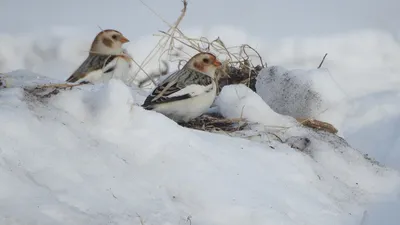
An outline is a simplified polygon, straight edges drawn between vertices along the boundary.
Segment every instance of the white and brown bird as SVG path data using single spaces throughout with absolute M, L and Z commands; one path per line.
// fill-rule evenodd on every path
M 163 114 L 176 122 L 186 122 L 199 116 L 206 112 L 212 104 L 216 96 L 217 86 L 216 88 L 215 75 L 216 69 L 222 64 L 212 53 L 198 53 L 190 59 L 182 69 L 175 72 L 169 76 L 159 84 L 147 98 L 143 104 L 142 107 L 148 110 L 153 110 Z
M 113 76 L 113 72 L 116 71 L 117 67 L 123 64 L 130 66 L 130 58 L 122 47 L 123 44 L 130 41 L 125 37 L 118 31 L 110 29 L 99 32 L 92 43 L 88 57 L 86 59 L 70 77 L 65 81 L 70 82 L 85 82 L 94 83 L 98 81 L 105 81 L 109 80 Z

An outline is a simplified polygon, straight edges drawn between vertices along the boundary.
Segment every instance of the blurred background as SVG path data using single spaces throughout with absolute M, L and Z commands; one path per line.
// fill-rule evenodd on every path
M 189 0 L 188 12 L 182 23 L 183 27 L 197 27 L 206 29 L 216 25 L 225 25 L 234 26 L 244 30 L 252 35 L 271 38 L 280 38 L 290 36 L 308 36 L 334 34 L 340 32 L 345 32 L 356 29 L 374 28 L 383 29 L 393 33 L 398 33 L 400 28 L 397 23 L 400 19 L 400 2 L 396 0 L 326 0 L 322 1 L 316 0 L 288 0 L 284 1 L 272 0 Z M 115 0 L 111 1 L 97 0 L 34 0 L 0 0 L 0 11 L 1 33 L 18 33 L 35 32 L 39 30 L 47 31 L 55 27 L 65 26 L 70 27 L 80 27 L 90 30 L 97 31 L 99 26 L 106 28 L 112 27 L 121 30 L 134 38 L 145 34 L 149 34 L 166 27 L 162 21 L 154 15 L 138 0 Z M 181 5 L 181 0 L 142 0 L 169 22 L 174 21 L 180 13 Z

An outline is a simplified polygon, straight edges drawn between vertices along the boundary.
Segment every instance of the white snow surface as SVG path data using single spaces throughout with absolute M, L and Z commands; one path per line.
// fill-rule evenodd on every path
M 400 184 L 399 172 L 378 166 L 364 159 L 361 153 L 345 146 L 332 147 L 328 142 L 315 140 L 311 156 L 291 148 L 286 144 L 271 140 L 266 142 L 251 141 L 241 138 L 192 130 L 181 127 L 161 114 L 145 110 L 138 106 L 145 99 L 143 93 L 127 86 L 121 81 L 113 79 L 107 84 L 87 85 L 60 93 L 44 102 L 38 101 L 19 87 L 3 89 L 0 93 L 1 155 L 0 179 L 7 184 L 1 186 L 0 217 L 4 224 L 138 224 L 141 218 L 148 224 L 177 224 L 187 222 L 188 218 L 195 224 L 322 224 L 355 224 L 361 220 L 365 204 L 396 192 Z M 220 97 L 222 103 L 232 98 L 233 89 L 239 89 L 243 98 L 250 105 L 261 104 L 258 96 L 240 85 L 228 87 Z M 290 133 L 316 135 L 296 126 Z M 22 71 L 28 77 L 37 75 Z M 269 123 L 263 119 L 255 122 Z
M 295 119 L 292 117 L 282 115 L 275 112 L 265 103 L 261 97 L 243 84 L 238 85 L 231 85 L 224 87 L 219 95 L 215 100 L 215 104 L 219 109 L 220 113 L 227 118 L 246 118 L 249 122 L 259 123 L 263 124 L 267 126 L 294 126 L 296 123 Z
M 277 113 L 277 105 L 271 104 L 263 93 L 273 92 L 264 88 L 256 90 L 262 97 L 242 85 L 226 86 L 216 101 L 216 108 L 229 118 L 243 117 L 254 123 L 251 131 L 238 132 L 234 135 L 215 134 L 183 128 L 159 113 L 143 110 L 140 106 L 148 92 L 113 79 L 109 84 L 86 85 L 63 92 L 43 103 L 25 95 L 21 86 L 62 82 L 85 59 L 93 35 L 69 31 L 37 35 L 0 35 L 0 53 L 0 72 L 7 73 L 7 84 L 12 88 L 0 89 L 0 180 L 0 224 L 140 224 L 140 217 L 146 224 L 355 224 L 359 225 L 394 224 L 399 221 L 400 191 L 400 138 L 399 133 L 400 101 L 400 43 L 390 33 L 374 30 L 364 30 L 324 37 L 288 38 L 276 43 L 250 36 L 243 31 L 229 27 L 216 27 L 206 34 L 211 39 L 221 36 L 226 45 L 232 46 L 247 43 L 258 50 L 271 67 L 289 71 L 300 82 L 311 82 L 329 109 L 318 118 L 332 123 L 339 129 L 339 133 L 349 144 L 337 137 L 298 127 L 291 118 Z M 138 62 L 144 59 L 157 41 L 154 37 L 146 36 L 132 42 L 127 48 Z M 285 128 L 275 131 L 286 143 L 281 143 L 268 133 L 273 126 Z M 155 60 L 144 67 L 156 72 L 160 62 Z M 363 157 L 364 152 L 389 168 L 371 162 Z M 329 53 L 321 69 L 315 70 L 325 52 Z M 202 32 L 193 28 L 186 34 L 197 36 Z M 289 146 L 301 146 L 302 152 Z M 304 143 L 305 137 L 311 140 L 309 145 Z

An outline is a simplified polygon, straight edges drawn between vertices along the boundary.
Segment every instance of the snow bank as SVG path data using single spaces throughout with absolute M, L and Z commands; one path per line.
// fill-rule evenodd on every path
M 315 160 L 323 165 L 324 171 L 317 172 L 320 179 L 326 171 L 330 171 L 329 174 L 333 174 L 349 187 L 364 189 L 363 191 L 377 194 L 381 192 L 379 186 L 387 181 L 389 186 L 392 181 L 390 176 L 382 179 L 377 186 L 375 182 L 370 182 L 368 174 L 377 172 L 379 166 L 373 165 L 374 163 L 364 159 L 363 154 L 353 148 L 343 139 L 335 135 L 323 132 L 317 132 L 310 129 L 305 129 L 298 124 L 293 118 L 276 113 L 262 100 L 260 96 L 244 85 L 242 84 L 225 86 L 218 97 L 216 103 L 224 117 L 231 118 L 243 118 L 251 122 L 260 124 L 262 128 L 253 125 L 254 129 L 262 132 L 256 133 L 261 136 L 272 131 L 280 136 L 283 141 L 291 146 L 301 144 L 305 139 L 309 140 L 299 149 L 308 154 Z M 265 139 L 259 138 L 264 142 L 271 142 L 270 138 Z M 250 133 L 254 136 L 254 131 L 244 131 Z M 357 171 L 357 173 L 349 173 L 349 171 Z
M 142 218 L 145 224 L 178 224 L 190 221 L 194 224 L 304 224 L 359 224 L 364 211 L 364 205 L 398 190 L 400 178 L 397 172 L 372 164 L 354 151 L 339 153 L 344 149 L 327 143 L 316 143 L 314 155 L 309 155 L 291 148 L 287 144 L 272 141 L 268 144 L 225 135 L 214 134 L 184 128 L 159 113 L 145 110 L 138 106 L 144 100 L 145 94 L 127 86 L 118 80 L 111 80 L 110 84 L 86 85 L 63 92 L 43 102 L 37 101 L 18 87 L 0 90 L 0 144 L 0 180 L 8 184 L 0 186 L 0 220 L 8 224 L 100 224 L 104 223 L 127 224 L 137 224 Z M 225 89 L 218 106 L 232 103 L 232 107 L 248 105 L 252 108 L 243 114 L 250 118 L 261 112 L 279 119 L 266 105 L 255 107 L 263 101 L 241 85 Z M 242 97 L 236 103 L 233 99 L 234 88 Z M 298 134 L 305 132 L 311 135 L 307 130 L 296 128 Z M 28 80 L 37 75 L 25 73 Z

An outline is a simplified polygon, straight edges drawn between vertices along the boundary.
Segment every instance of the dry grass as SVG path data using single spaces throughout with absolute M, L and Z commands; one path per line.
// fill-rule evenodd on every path
M 161 64 L 163 57 L 166 57 L 169 62 L 178 62 L 178 69 L 195 54 L 187 52 L 187 49 L 197 52 L 209 52 L 215 54 L 219 59 L 223 59 L 223 65 L 220 70 L 217 71 L 217 77 L 223 79 L 225 84 L 227 79 L 230 78 L 231 71 L 235 69 L 241 71 L 240 82 L 238 80 L 237 72 L 235 78 L 236 82 L 243 83 L 250 87 L 253 71 L 264 67 L 265 65 L 261 56 L 254 48 L 247 44 L 228 47 L 220 37 L 216 37 L 213 41 L 205 37 L 190 37 L 185 35 L 183 31 L 179 29 L 179 25 L 186 14 L 188 8 L 188 4 L 186 0 L 183 0 L 183 7 L 179 16 L 173 25 L 170 24 L 163 19 L 158 13 L 145 3 L 141 1 L 147 8 L 168 25 L 169 29 L 166 31 L 161 31 L 153 36 L 160 37 L 160 39 L 157 44 L 140 65 L 143 68 L 158 55 L 159 64 Z M 157 79 L 164 74 L 153 74 L 151 77 L 141 81 L 141 87 L 145 87 L 145 83 L 148 81 Z M 259 58 L 259 64 L 254 66 L 251 58 Z M 134 73 L 133 80 L 137 75 L 139 70 Z
M 214 114 L 214 115 L 210 114 L 206 114 L 192 120 L 187 123 L 182 123 L 179 125 L 193 129 L 211 132 L 220 132 L 229 133 L 243 130 L 248 125 L 246 121 L 242 118 L 231 119 L 223 118 L 222 116 Z

